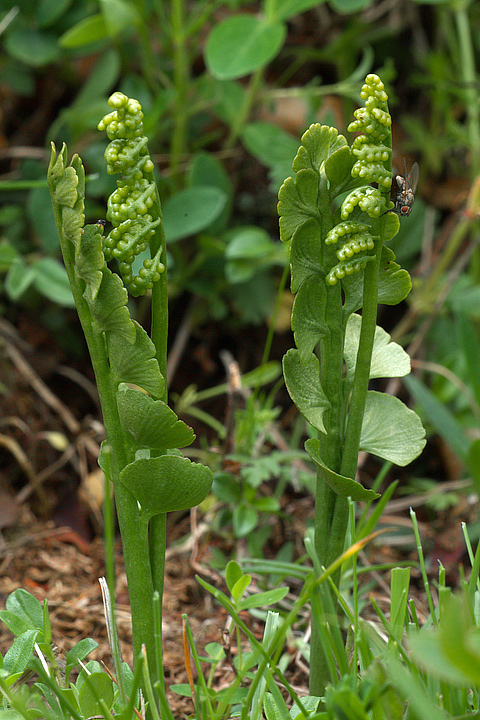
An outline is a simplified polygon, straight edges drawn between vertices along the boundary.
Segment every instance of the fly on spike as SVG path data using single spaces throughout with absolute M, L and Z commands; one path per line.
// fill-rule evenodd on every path
M 393 200 L 395 204 L 394 210 L 401 216 L 409 216 L 415 199 L 415 194 L 419 177 L 419 165 L 415 161 L 407 177 L 405 158 L 404 160 L 404 175 L 397 175 L 395 179 L 397 187 L 394 194 Z

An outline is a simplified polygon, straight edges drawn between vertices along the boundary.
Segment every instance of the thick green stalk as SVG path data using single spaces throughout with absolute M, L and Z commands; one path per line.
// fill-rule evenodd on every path
M 152 305 L 151 338 L 156 348 L 156 356 L 160 370 L 165 380 L 165 389 L 162 399 L 166 404 L 168 400 L 167 381 L 167 353 L 168 331 L 168 299 L 166 242 L 163 221 L 157 226 L 155 235 L 151 243 L 151 253 L 153 257 L 161 247 L 161 261 L 166 269 L 152 288 Z M 161 628 L 165 567 L 166 533 L 166 513 L 154 516 L 150 522 L 149 550 L 152 584 L 152 590 L 158 593 L 158 621 Z M 157 664 L 158 680 L 164 685 L 163 655 L 160 642 L 160 652 L 157 652 Z M 150 655 L 149 660 L 149 668 L 155 667 L 155 655 Z M 157 189 L 158 214 L 161 218 L 161 207 Z
M 330 407 L 323 418 L 327 434 L 319 432 L 320 452 L 324 464 L 336 472 L 340 470 L 344 415 L 343 400 L 343 318 L 341 285 L 327 286 L 326 319 L 328 333 L 319 343 L 317 350 L 320 363 L 320 383 L 330 403 Z M 331 562 L 333 549 L 341 545 L 341 550 L 334 557 L 343 551 L 344 533 L 340 533 L 340 538 L 336 538 L 331 530 L 337 501 L 342 500 L 325 481 L 320 471 L 317 470 L 315 505 L 315 550 L 322 567 L 327 567 Z M 309 689 L 310 695 L 322 696 L 330 677 L 328 660 L 322 644 L 320 629 L 312 622 L 312 635 L 310 653 L 310 668 Z M 333 220 L 329 198 L 326 189 L 321 195 L 322 234 L 325 235 L 333 225 Z M 323 247 L 324 254 L 334 256 L 334 252 L 331 248 Z M 327 265 L 332 264 L 332 259 L 324 258 Z
M 129 460 L 124 446 L 123 435 L 111 381 L 110 367 L 107 358 L 103 336 L 95 332 L 91 314 L 83 294 L 83 281 L 77 279 L 74 268 L 75 256 L 73 244 L 64 237 L 60 211 L 54 207 L 54 213 L 67 271 L 78 313 L 89 351 L 96 380 L 105 427 L 106 439 L 112 450 L 111 463 L 112 480 L 115 491 L 116 505 L 122 540 L 126 571 L 129 579 L 129 591 L 132 613 L 132 623 L 134 643 L 134 657 L 138 658 L 143 643 L 153 654 L 153 641 L 151 629 L 153 624 L 153 616 L 151 599 L 153 590 L 150 580 L 150 563 L 148 549 L 147 528 L 140 521 L 138 505 L 134 497 L 119 481 L 119 473 Z
M 371 359 L 376 328 L 378 295 L 378 280 L 382 246 L 381 240 L 377 242 L 375 261 L 368 263 L 365 269 L 363 300 L 362 321 L 353 386 L 347 423 L 344 448 L 341 467 L 341 474 L 347 477 L 355 478 L 357 466 L 359 446 L 370 373 Z

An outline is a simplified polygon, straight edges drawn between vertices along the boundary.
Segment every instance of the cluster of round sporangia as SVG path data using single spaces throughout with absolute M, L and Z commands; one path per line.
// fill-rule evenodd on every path
M 356 258 L 349 261 L 339 263 L 339 264 L 333 267 L 327 275 L 325 279 L 326 284 L 332 286 L 347 276 L 350 276 L 365 269 L 368 260 L 363 256 L 360 258 Z
M 376 74 L 369 74 L 366 78 L 360 94 L 360 96 L 365 103 L 364 107 L 359 108 L 354 111 L 355 120 L 348 127 L 348 131 L 361 131 L 380 141 L 384 139 L 389 134 L 391 125 L 391 117 L 388 111 L 388 96 L 384 88 L 384 84 Z
M 384 145 L 378 142 L 371 142 L 371 138 L 366 135 L 360 135 L 355 138 L 351 148 L 352 152 L 357 158 L 351 172 L 352 177 L 358 177 L 368 183 L 373 182 L 377 182 L 381 186 L 387 189 L 391 187 L 392 173 L 384 165 L 389 162 L 391 155 L 391 149 Z
M 136 256 L 145 251 L 149 242 L 155 233 L 155 229 L 161 222 L 156 188 L 153 176 L 154 165 L 148 153 L 147 139 L 143 134 L 143 114 L 140 103 L 118 92 L 110 96 L 109 103 L 115 111 L 104 117 L 98 127 L 106 130 L 111 141 L 104 153 L 109 174 L 121 173 L 121 178 L 117 182 L 117 187 L 108 200 L 107 219 L 113 224 L 113 229 L 105 239 L 103 244 L 106 260 L 114 258 L 119 261 L 119 270 L 132 295 L 143 294 L 157 282 L 165 268 L 160 261 L 160 250 L 153 258 L 145 259 L 138 275 L 134 275 L 132 266 Z
M 354 190 L 346 197 L 341 206 L 341 216 L 345 221 L 357 206 L 364 212 L 373 218 L 378 218 L 385 210 L 385 201 L 379 189 L 369 186 L 365 186 Z
M 148 290 L 152 289 L 154 284 L 160 280 L 160 276 L 165 270 L 165 266 L 160 260 L 160 251 L 152 258 L 148 258 L 143 261 L 143 265 L 139 270 L 138 275 L 134 275 L 131 265 L 124 262 L 120 263 L 120 270 L 122 277 L 132 296 L 137 297 L 145 294 Z
M 137 100 L 129 98 L 121 92 L 115 92 L 110 97 L 108 101 L 109 105 L 114 111 L 105 116 L 98 125 L 100 131 L 106 130 L 108 138 L 113 141 L 117 137 L 123 140 L 129 138 L 137 137 L 143 133 L 142 121 L 144 117 L 140 103 Z
M 345 236 L 350 236 L 357 233 L 362 233 L 369 230 L 369 228 L 365 223 L 353 221 L 343 221 L 334 226 L 328 233 L 325 239 L 325 244 L 330 245 L 337 244 L 345 241 Z

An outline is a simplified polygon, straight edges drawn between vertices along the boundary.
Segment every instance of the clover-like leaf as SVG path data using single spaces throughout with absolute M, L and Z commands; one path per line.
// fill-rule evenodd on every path
M 283 357 L 283 368 L 286 386 L 292 400 L 310 424 L 318 430 L 324 433 L 326 432 L 323 418 L 325 413 L 331 406 L 321 386 L 320 379 L 320 368 L 318 358 L 312 353 L 306 362 L 302 363 L 299 351 L 292 348 Z
M 401 346 L 391 340 L 390 335 L 378 325 L 376 328 L 371 361 L 370 378 L 402 377 L 410 373 L 411 368 L 409 356 Z M 347 323 L 344 348 L 344 354 L 349 380 L 352 381 L 354 376 L 361 329 L 362 317 L 356 314 L 352 314 Z
M 345 137 L 339 134 L 337 129 L 329 126 L 321 125 L 317 123 L 311 125 L 301 138 L 302 143 L 293 162 L 293 170 L 297 173 L 302 170 L 307 169 L 312 169 L 318 174 L 321 172 L 322 166 L 328 158 L 338 150 L 348 145 Z
M 321 227 L 321 219 L 318 209 L 319 183 L 319 175 L 311 169 L 306 169 L 298 172 L 295 179 L 287 178 L 279 190 L 278 212 L 280 216 L 280 239 L 285 242 L 290 241 L 297 228 L 305 221 L 315 218 Z
M 210 491 L 213 479 L 212 473 L 210 469 L 200 464 L 191 462 L 188 458 L 176 455 L 163 455 L 158 457 L 144 458 L 138 459 L 126 466 L 120 473 L 120 481 L 134 496 L 140 504 L 144 518 L 149 519 L 155 515 L 175 511 L 185 510 L 195 506 L 204 500 Z
M 406 298 L 411 288 L 411 280 L 408 272 L 400 267 L 395 261 L 395 255 L 390 248 L 383 246 L 379 273 L 378 294 L 378 302 L 382 304 L 391 305 L 397 304 Z M 363 304 L 363 275 L 353 274 L 342 279 L 342 286 L 345 293 L 345 297 L 344 312 L 346 317 L 362 308 Z
M 184 447 L 192 443 L 195 437 L 193 430 L 176 416 L 173 410 L 161 400 L 154 400 L 149 396 L 138 390 L 133 390 L 123 383 L 119 387 L 117 394 L 117 404 L 122 425 L 125 433 L 133 439 L 138 447 L 153 449 L 157 452 L 163 452 L 168 449 Z
M 105 266 L 102 271 L 103 277 L 97 296 L 90 309 L 97 322 L 97 330 L 101 332 L 113 332 L 121 335 L 124 340 L 130 344 L 135 343 L 136 333 L 136 328 L 131 319 L 127 306 L 128 294 L 119 276 L 113 273 Z
M 322 277 L 315 275 L 306 279 L 300 287 L 294 300 L 291 323 L 296 345 L 299 351 L 301 362 L 305 364 L 321 337 L 325 336 L 328 330 L 325 320 L 325 314 L 327 299 L 327 289 Z
M 329 191 L 332 198 L 336 197 L 340 194 L 348 189 L 355 187 L 359 183 L 352 179 L 351 172 L 353 166 L 355 162 L 355 157 L 353 156 L 349 147 L 345 145 L 336 150 L 335 153 L 329 156 L 325 163 L 325 171 L 330 184 Z
M 352 500 L 357 501 L 372 500 L 381 496 L 374 491 L 365 487 L 355 480 L 351 478 L 343 476 L 331 470 L 323 463 L 320 453 L 320 442 L 318 438 L 311 438 L 305 442 L 305 448 L 312 459 L 318 467 L 323 478 L 328 485 L 341 497 L 351 497 Z
M 80 239 L 80 244 L 77 250 L 77 255 L 75 265 L 75 272 L 78 277 L 85 281 L 84 297 L 90 306 L 96 298 L 103 278 L 102 270 L 105 266 L 105 260 L 102 249 L 102 233 L 100 224 L 86 225 Z
M 133 345 L 126 344 L 121 335 L 114 333 L 109 333 L 107 339 L 108 355 L 114 382 L 132 384 L 141 388 L 154 397 L 159 398 L 163 395 L 165 388 L 165 381 L 160 371 L 158 362 L 155 356 L 156 352 L 155 346 L 144 329 L 139 324 L 135 322 L 136 337 Z M 178 447 L 175 443 L 172 447 Z
M 387 394 L 369 390 L 367 394 L 360 443 L 360 449 L 371 453 L 402 467 L 407 465 L 419 456 L 425 445 L 425 431 L 417 414 L 396 397 Z
M 315 275 L 320 283 L 325 274 L 321 263 L 322 255 L 321 229 L 319 223 L 314 219 L 309 219 L 301 224 L 293 235 L 290 250 L 291 280 L 291 286 L 292 292 L 296 292 L 305 280 Z

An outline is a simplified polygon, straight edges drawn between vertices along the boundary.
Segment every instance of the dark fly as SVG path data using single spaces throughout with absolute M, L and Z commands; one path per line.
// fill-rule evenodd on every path
M 406 164 L 404 159 L 404 175 L 396 175 L 393 187 L 394 194 L 392 199 L 395 204 L 394 211 L 401 216 L 409 216 L 415 199 L 415 194 L 419 177 L 419 165 L 415 161 L 407 177 L 406 170 Z

